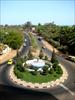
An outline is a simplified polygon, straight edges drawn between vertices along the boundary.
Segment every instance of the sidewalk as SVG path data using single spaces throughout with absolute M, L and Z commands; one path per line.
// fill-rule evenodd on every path
M 56 54 L 64 54 L 62 53 L 50 44 L 46 41 L 44 40 L 42 40 L 42 42 L 46 48 L 47 48 L 51 51 L 53 51 L 54 48 Z

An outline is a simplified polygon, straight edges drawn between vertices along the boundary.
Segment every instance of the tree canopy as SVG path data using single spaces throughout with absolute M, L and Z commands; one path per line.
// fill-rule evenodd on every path
M 1 42 L 8 45 L 12 48 L 15 49 L 19 49 L 23 42 L 23 35 L 21 31 L 16 29 L 14 29 L 10 27 L 11 28 L 3 29 L 5 28 L 1 28 L 0 33 L 0 42 Z
M 52 45 L 56 46 L 54 47 L 59 47 L 59 46 L 63 48 L 64 50 L 63 51 L 73 54 L 75 54 L 75 25 L 69 26 L 59 26 L 53 23 L 47 23 L 43 25 L 39 24 L 36 26 L 36 33 L 39 35 L 44 37 L 44 40 L 45 38 L 48 42 L 52 43 Z

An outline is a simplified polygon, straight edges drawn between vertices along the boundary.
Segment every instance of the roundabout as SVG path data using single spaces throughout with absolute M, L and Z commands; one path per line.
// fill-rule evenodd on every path
M 62 83 L 64 83 L 65 79 L 66 81 L 68 77 L 68 74 L 66 70 L 63 65 L 59 64 L 59 63 L 54 52 L 54 49 L 53 51 L 51 60 L 50 61 L 48 56 L 43 53 L 42 49 L 40 50 L 38 51 L 40 51 L 37 56 L 36 56 L 32 54 L 37 54 L 37 50 L 35 49 L 36 50 L 32 49 L 36 47 L 39 49 L 38 45 L 34 36 L 30 33 L 31 39 L 32 46 L 31 47 L 28 53 L 28 55 L 25 62 L 21 63 L 20 60 L 19 61 L 20 63 L 16 63 L 16 65 L 12 66 L 9 71 L 9 76 L 11 81 L 17 85 L 21 85 L 22 87 L 29 88 L 35 88 L 33 89 L 38 88 L 36 89 L 50 88 L 58 86 Z M 32 41 L 33 39 L 34 41 L 33 43 Z M 38 69 L 42 68 L 41 69 L 41 70 Z M 33 59 L 30 59 L 31 58 Z
M 42 84 L 36 83 L 27 82 L 17 78 L 14 73 L 14 66 L 11 66 L 10 70 L 9 71 L 9 76 L 11 81 L 15 84 L 20 85 L 25 88 L 35 88 L 33 89 L 37 88 L 37 89 L 50 88 L 55 87 L 61 84 L 62 82 L 63 84 L 65 80 L 66 81 L 68 77 L 68 74 L 65 68 L 61 65 L 60 65 L 63 71 L 63 75 L 58 79 L 54 80 L 56 81 L 52 81 L 45 83 L 40 83 Z
M 64 59 L 63 57 L 59 56 L 58 55 L 59 64 L 60 62 L 61 66 L 63 69 L 64 70 L 62 76 L 61 75 L 60 80 L 62 80 L 59 84 L 59 80 L 58 79 L 53 82 L 54 81 L 50 82 L 46 83 L 48 84 L 41 83 L 43 84 L 39 84 L 35 83 L 33 84 L 29 82 L 22 81 L 16 77 L 15 76 L 13 73 L 13 70 L 14 66 L 10 66 L 10 67 L 5 64 L 7 63 L 0 65 L 1 72 L 0 75 L 0 82 L 4 83 L 2 84 L 7 84 L 7 85 L 21 88 L 25 89 L 25 88 L 33 90 L 31 89 L 35 90 L 34 89 L 38 91 L 38 90 L 41 91 L 42 91 L 53 94 L 53 95 L 61 100 L 61 98 L 66 98 L 62 100 L 66 100 L 67 97 L 68 99 L 69 100 L 74 100 L 75 96 L 73 95 L 75 92 L 75 82 L 74 84 L 75 80 L 75 64 L 71 62 Z M 23 51 L 22 53 L 23 57 L 25 53 L 26 55 L 26 51 L 29 49 L 27 49 L 29 47 L 25 47 Z M 46 49 L 46 51 L 45 51 L 47 55 L 51 56 L 51 52 L 52 53 L 50 50 Z M 66 90 L 66 88 L 62 87 L 61 88 L 62 84 L 69 89 Z M 32 87 L 29 86 L 34 86 Z M 73 92 L 70 92 L 71 91 Z

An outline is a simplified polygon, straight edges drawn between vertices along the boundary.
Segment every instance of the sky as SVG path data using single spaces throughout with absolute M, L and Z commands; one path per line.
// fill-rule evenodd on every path
M 31 21 L 33 23 L 31 24 L 36 24 L 40 23 L 42 24 L 52 22 L 54 21 L 55 24 L 60 25 L 73 25 L 75 24 L 75 20 L 74 16 L 75 18 L 74 11 L 75 9 L 74 0 L 0 0 L 0 14 L 1 12 L 0 16 L 1 14 L 0 20 L 0 24 L 2 25 L 9 24 L 7 25 L 23 24 L 27 22 L 27 21 Z

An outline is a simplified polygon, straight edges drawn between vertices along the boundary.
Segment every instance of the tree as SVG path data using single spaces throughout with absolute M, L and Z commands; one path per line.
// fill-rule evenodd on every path
M 12 32 L 8 32 L 10 33 L 6 35 L 4 41 L 4 43 L 8 45 L 12 48 L 15 49 L 19 49 L 23 42 L 23 35 L 20 33 L 16 31 L 14 32 L 15 31 L 10 31 Z
M 55 54 L 55 51 L 53 49 L 52 55 L 51 62 L 57 64 L 58 64 L 58 61 Z
M 32 23 L 29 21 L 28 21 L 23 25 L 23 29 L 28 30 L 26 31 L 30 31 L 32 26 Z
M 42 59 L 44 54 L 43 53 L 42 48 L 40 51 L 39 58 Z

